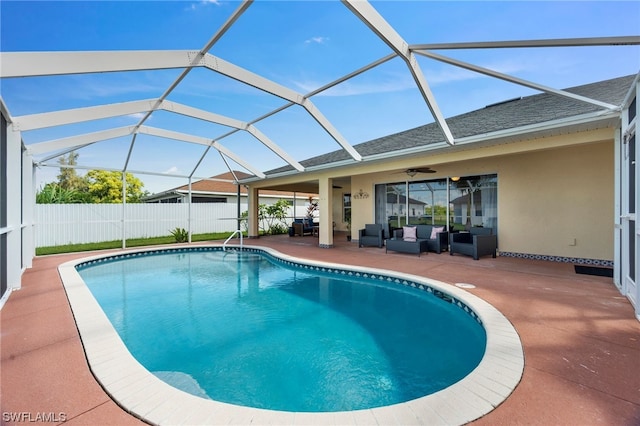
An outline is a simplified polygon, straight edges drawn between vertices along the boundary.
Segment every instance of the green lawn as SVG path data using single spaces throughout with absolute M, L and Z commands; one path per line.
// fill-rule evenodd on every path
M 109 241 L 96 243 L 76 244 L 72 244 L 59 246 L 43 247 L 36 248 L 36 255 L 45 255 L 65 253 L 122 248 L 122 240 Z M 171 244 L 176 243 L 176 239 L 172 236 L 166 236 L 164 237 L 146 238 L 130 239 L 126 240 L 126 248 L 144 246 Z M 224 240 L 230 236 L 232 232 L 218 233 L 196 234 L 192 235 L 192 242 L 219 240 Z

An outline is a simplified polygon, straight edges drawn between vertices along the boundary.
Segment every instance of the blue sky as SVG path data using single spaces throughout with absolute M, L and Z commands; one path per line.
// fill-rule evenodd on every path
M 199 50 L 240 4 L 232 1 L 88 1 L 0 1 L 1 51 L 163 50 Z M 305 94 L 386 55 L 392 51 L 339 1 L 255 1 L 209 53 Z M 493 2 L 373 1 L 373 5 L 408 43 L 483 41 L 640 35 L 640 2 L 578 1 Z M 311 99 L 315 105 L 352 145 L 434 121 L 403 61 L 397 58 Z M 2 79 L 0 93 L 13 116 L 160 97 L 181 71 L 165 70 L 48 77 Z M 640 69 L 640 47 L 594 47 L 439 51 L 439 53 L 558 89 L 635 73 Z M 287 102 L 241 84 L 206 69 L 194 69 L 167 99 L 249 122 Z M 417 58 L 445 118 L 467 112 L 501 100 L 534 94 L 532 90 L 421 57 Z M 299 161 L 340 148 L 301 107 L 294 107 L 257 123 L 256 127 Z M 143 135 L 137 137 L 129 169 L 189 175 L 205 149 L 200 146 Z M 126 116 L 22 133 L 26 144 L 138 123 L 140 116 Z M 239 132 L 219 142 L 263 171 L 284 165 L 283 161 L 245 132 Z M 124 165 L 131 137 L 106 141 L 78 150 L 80 165 L 120 168 Z M 154 113 L 146 125 L 217 139 L 228 132 L 230 128 L 164 112 Z M 210 176 L 227 171 L 221 157 L 211 150 L 195 172 L 195 176 Z M 184 184 L 186 180 L 139 175 L 147 190 L 154 192 Z M 37 184 L 55 179 L 58 168 L 40 168 Z

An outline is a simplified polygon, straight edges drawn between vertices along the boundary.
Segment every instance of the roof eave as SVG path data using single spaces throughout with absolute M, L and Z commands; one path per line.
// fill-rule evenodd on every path
M 556 134 L 561 134 L 583 130 L 591 130 L 612 127 L 616 125 L 621 113 L 619 110 L 606 110 L 555 120 L 494 132 L 457 139 L 455 144 L 465 145 L 477 143 L 489 142 L 502 143 L 506 141 L 515 141 L 540 137 L 547 137 Z
M 605 110 L 556 120 L 508 129 L 456 139 L 456 143 L 453 147 L 444 141 L 391 152 L 377 154 L 363 157 L 362 162 L 356 162 L 350 159 L 314 166 L 306 167 L 304 174 L 358 164 L 363 165 L 370 162 L 393 159 L 411 155 L 463 148 L 469 149 L 469 145 L 484 146 L 493 145 L 540 137 L 546 137 L 557 134 L 582 130 L 591 130 L 610 127 L 615 127 L 620 116 L 620 111 L 614 110 Z M 291 170 L 268 175 L 266 179 L 271 179 L 302 174 L 296 170 Z M 250 178 L 241 182 L 248 183 L 264 180 L 259 178 Z

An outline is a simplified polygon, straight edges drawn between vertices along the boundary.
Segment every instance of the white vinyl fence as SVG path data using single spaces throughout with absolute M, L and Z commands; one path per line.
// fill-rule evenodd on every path
M 150 203 L 148 204 L 75 204 L 35 204 L 35 222 L 34 231 L 36 248 L 72 244 L 78 244 L 120 240 L 124 239 L 168 236 L 176 228 L 190 229 L 192 234 L 231 232 L 237 229 L 237 203 L 195 203 L 191 205 L 191 220 L 189 224 L 189 203 Z M 305 217 L 307 207 L 298 205 L 294 210 L 293 206 L 289 207 L 287 225 L 291 222 L 293 217 Z M 248 210 L 247 203 L 241 203 L 240 212 Z M 265 200 L 265 204 L 272 204 L 275 200 Z M 267 228 L 267 223 L 263 222 L 260 228 Z M 242 230 L 246 229 L 243 223 Z
M 35 204 L 35 246 L 39 247 L 98 242 L 135 238 L 167 236 L 176 228 L 190 229 L 193 234 L 220 232 L 231 232 L 237 229 L 237 208 L 236 204 L 218 203 L 197 203 L 191 205 L 191 220 L 189 228 L 189 204 L 159 204 L 154 204 L 61 204 Z M 247 204 L 241 204 L 241 211 L 247 211 Z

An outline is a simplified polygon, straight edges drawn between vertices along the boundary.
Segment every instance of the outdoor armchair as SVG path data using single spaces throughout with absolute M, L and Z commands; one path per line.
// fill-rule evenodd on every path
M 376 246 L 380 248 L 383 247 L 384 239 L 384 235 L 383 228 L 382 224 L 366 224 L 364 229 L 359 229 L 359 247 L 368 246 Z
M 494 259 L 496 257 L 497 245 L 497 240 L 496 235 L 492 235 L 492 228 L 472 227 L 469 232 L 462 232 L 450 234 L 451 241 L 449 247 L 450 256 L 456 253 L 472 256 L 474 260 L 478 260 L 480 256 L 491 254 Z
M 293 232 L 293 236 L 297 235 L 301 236 L 308 235 L 313 235 L 313 221 L 310 219 L 294 219 L 294 221 L 292 224 Z

